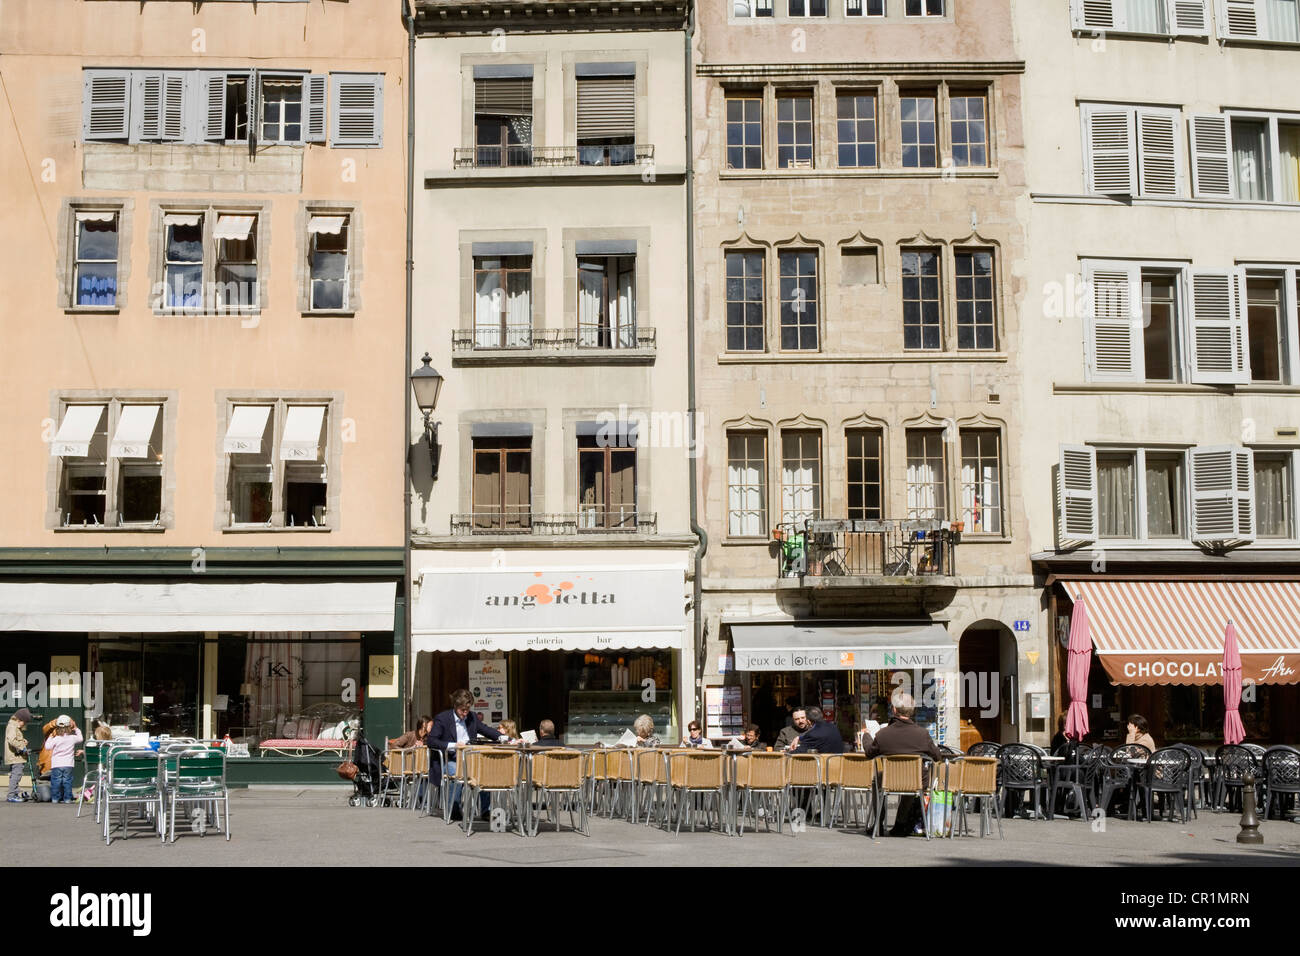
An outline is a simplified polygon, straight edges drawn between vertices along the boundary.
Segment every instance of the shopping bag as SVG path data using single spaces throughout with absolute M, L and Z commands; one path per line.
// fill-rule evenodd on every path
M 929 797 L 926 810 L 926 827 L 931 836 L 941 837 L 947 835 L 951 825 L 951 813 L 953 802 L 953 793 L 946 791 L 933 791 Z

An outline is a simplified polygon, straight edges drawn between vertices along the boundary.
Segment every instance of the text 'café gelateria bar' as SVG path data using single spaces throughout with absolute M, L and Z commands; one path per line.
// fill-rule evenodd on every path
M 1300 719 L 1300 581 L 1181 581 L 1064 579 L 1057 582 L 1066 599 L 1057 601 L 1057 635 L 1068 642 L 1068 623 L 1074 602 L 1084 599 L 1095 652 L 1089 682 L 1089 706 L 1096 738 L 1112 740 L 1122 738 L 1128 714 L 1140 713 L 1150 721 L 1153 734 L 1160 745 L 1181 741 L 1197 743 L 1222 739 L 1224 709 L 1222 687 L 1226 627 L 1230 620 L 1236 631 L 1246 690 L 1240 710 L 1247 741 L 1268 744 L 1289 738 Z M 1058 652 L 1060 687 L 1064 687 L 1066 651 Z

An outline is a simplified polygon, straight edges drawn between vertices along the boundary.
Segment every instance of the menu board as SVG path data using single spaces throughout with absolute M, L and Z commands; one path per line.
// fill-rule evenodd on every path
M 468 661 L 468 683 L 470 692 L 474 697 L 473 710 L 481 721 L 493 726 L 506 718 L 507 696 L 506 660 L 502 659 L 479 659 Z
M 742 704 L 742 688 L 737 686 L 706 688 L 706 709 L 705 736 L 712 738 L 738 736 L 743 734 L 744 730 Z

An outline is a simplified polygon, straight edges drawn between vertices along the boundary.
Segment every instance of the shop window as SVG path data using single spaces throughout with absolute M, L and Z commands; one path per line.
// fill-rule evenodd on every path
M 735 537 L 764 537 L 768 534 L 766 486 L 767 463 L 766 450 L 766 436 L 760 432 L 729 432 L 727 436 L 728 448 L 728 535 Z
M 908 519 L 916 519 L 943 521 L 947 519 L 947 484 L 946 457 L 942 431 L 935 429 L 909 430 L 906 437 L 907 459 L 907 497 Z
M 508 438 L 474 438 L 473 445 L 472 525 L 474 531 L 527 531 L 531 529 L 531 439 L 526 437 Z
M 636 484 L 636 434 L 620 431 L 616 436 L 609 436 L 601 433 L 578 436 L 579 500 L 579 530 L 604 530 L 635 531 L 637 527 Z
M 847 431 L 848 518 L 855 520 L 878 520 L 883 518 L 883 497 L 882 432 L 878 429 L 855 429 Z
M 811 430 L 782 431 L 782 484 L 781 489 L 782 523 L 802 529 L 806 521 L 820 518 L 822 508 L 821 433 Z

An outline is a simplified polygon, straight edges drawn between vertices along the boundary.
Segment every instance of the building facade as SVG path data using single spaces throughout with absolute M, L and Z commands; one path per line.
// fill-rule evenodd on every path
M 1027 553 L 1021 469 L 1020 305 L 1024 292 L 1024 147 L 1020 112 L 1023 66 L 1016 51 L 1011 6 L 1006 0 L 848 1 L 740 0 L 698 7 L 694 131 L 701 519 L 710 539 L 705 563 L 703 676 L 710 733 L 732 733 L 752 719 L 770 742 L 794 703 L 820 706 L 848 737 L 872 715 L 883 723 L 894 687 L 911 689 L 935 738 L 953 747 L 977 733 L 994 740 L 1046 738 L 1042 715 L 1048 675 Z
M 1065 645 L 1073 603 L 1084 599 L 1095 647 L 1088 704 L 1096 738 L 1122 739 L 1129 714 L 1147 716 L 1157 742 L 1223 740 L 1222 670 L 1227 627 L 1236 629 L 1248 685 L 1241 713 L 1248 739 L 1270 742 L 1298 720 L 1296 466 L 1300 437 L 1295 413 L 1300 359 L 1297 331 L 1300 118 L 1289 78 L 1300 50 L 1300 26 L 1295 3 L 1137 0 L 1079 3 L 1018 3 L 1017 24 L 1033 83 L 1025 99 L 1029 182 L 1030 265 L 1024 324 L 1024 354 L 1054 357 L 1025 367 L 1025 492 L 1035 572 L 1044 590 L 1044 628 L 1053 635 L 1053 680 L 1057 712 L 1069 704 Z
M 651 714 L 661 739 L 677 737 L 694 703 L 687 581 L 695 540 L 689 529 L 687 397 L 686 1 L 654 5 L 607 0 L 581 5 L 417 1 L 415 266 L 412 354 L 426 353 L 445 380 L 426 435 L 411 451 L 412 707 L 423 714 L 442 710 L 451 691 L 468 685 L 485 720 L 515 719 L 522 730 L 550 718 L 567 744 L 616 741 L 640 713 Z
M 102 681 L 65 681 L 41 711 L 100 717 L 115 726 L 176 736 L 225 737 L 249 746 L 253 760 L 232 762 L 233 778 L 296 780 L 329 777 L 344 724 L 363 718 L 372 737 L 396 732 L 402 720 L 403 598 L 403 296 L 404 42 L 396 14 L 376 3 L 139 3 L 114 0 L 17 0 L 6 4 L 0 35 L 8 109 L 3 122 L 5 343 L 2 365 L 8 405 L 1 423 L 10 493 L 0 505 L 0 671 L 102 673 Z M 8 709 L 37 701 L 13 697 L 0 703 Z

